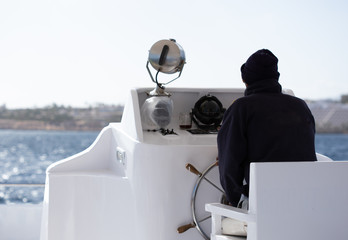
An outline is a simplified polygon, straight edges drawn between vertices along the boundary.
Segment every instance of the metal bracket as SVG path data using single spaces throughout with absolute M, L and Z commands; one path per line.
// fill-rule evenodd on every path
M 121 149 L 123 148 L 117 147 L 116 152 L 116 157 L 117 161 L 123 165 L 124 166 L 126 166 L 126 154 L 125 150 Z

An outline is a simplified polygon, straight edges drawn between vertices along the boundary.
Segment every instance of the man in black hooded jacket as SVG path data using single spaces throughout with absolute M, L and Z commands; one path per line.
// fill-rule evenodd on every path
M 314 119 L 308 107 L 304 101 L 298 98 L 282 93 L 281 85 L 278 82 L 279 77 L 278 66 L 278 59 L 272 52 L 266 49 L 262 49 L 250 56 L 246 62 L 241 68 L 242 77 L 243 81 L 246 85 L 245 96 L 236 100 L 225 113 L 221 128 L 219 131 L 217 140 L 220 177 L 221 184 L 226 193 L 227 199 L 232 206 L 237 206 L 242 195 L 248 196 L 249 188 L 249 167 L 251 162 L 271 162 L 294 161 L 316 161 L 315 146 L 314 147 L 315 126 Z M 246 185 L 242 185 L 245 178 Z

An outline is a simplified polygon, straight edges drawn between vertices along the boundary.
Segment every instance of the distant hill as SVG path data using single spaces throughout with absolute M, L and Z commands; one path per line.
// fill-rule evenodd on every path
M 0 107 L 0 129 L 11 129 L 34 130 L 65 130 L 88 131 L 99 131 L 111 122 L 119 122 L 121 119 L 123 111 L 123 106 L 108 105 L 100 104 L 96 106 L 85 108 L 77 108 L 61 106 L 54 104 L 53 105 L 42 108 L 12 109 L 8 109 L 4 106 Z

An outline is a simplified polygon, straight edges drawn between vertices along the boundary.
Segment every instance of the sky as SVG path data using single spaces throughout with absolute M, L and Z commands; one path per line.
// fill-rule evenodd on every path
M 149 50 L 153 44 L 159 40 L 173 38 L 185 51 L 186 63 L 180 78 L 168 85 L 168 87 L 238 88 L 243 87 L 240 74 L 240 67 L 252 53 L 263 48 L 270 49 L 279 59 L 280 82 L 283 88 L 292 89 L 297 97 L 314 100 L 331 98 L 339 99 L 342 94 L 348 94 L 348 1 L 342 0 L 294 0 L 290 1 L 270 0 L 142 0 L 0 0 L 0 105 L 6 104 L 7 108 L 41 107 L 53 104 L 81 107 L 98 103 L 113 104 L 124 104 L 132 87 L 154 87 L 146 69 Z M 158 78 L 175 78 L 174 74 L 168 76 L 164 74 Z

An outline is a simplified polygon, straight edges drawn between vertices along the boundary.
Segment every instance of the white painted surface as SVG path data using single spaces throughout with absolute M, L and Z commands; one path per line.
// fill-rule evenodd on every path
M 76 155 L 53 164 L 47 169 L 47 173 L 43 212 L 41 235 L 41 240 L 161 240 L 202 240 L 202 236 L 193 228 L 179 235 L 176 228 L 192 221 L 191 208 L 191 194 L 198 177 L 185 169 L 187 163 L 193 164 L 198 170 L 203 171 L 215 161 L 217 155 L 216 134 L 204 135 L 194 135 L 179 129 L 179 112 L 189 112 L 199 98 L 207 94 L 211 94 L 217 97 L 227 109 L 235 99 L 243 96 L 244 89 L 167 89 L 174 103 L 174 108 L 171 122 L 167 128 L 174 130 L 177 134 L 164 136 L 157 132 L 149 132 L 143 129 L 140 111 L 142 105 L 151 89 L 132 89 L 124 112 L 121 123 L 112 123 L 102 131 L 91 147 Z M 203 208 L 197 213 L 201 219 L 207 214 L 204 209 L 204 203 L 220 201 L 221 193 L 209 185 L 202 185 L 198 201 Z M 214 177 L 215 184 L 219 185 L 218 175 L 216 171 Z M 210 232 L 210 220 L 204 223 Z
M 228 236 L 221 236 L 221 216 L 226 216 L 248 222 L 248 240 L 261 240 L 265 239 L 272 240 L 309 240 L 346 239 L 348 235 L 348 223 L 347 219 L 348 213 L 348 190 L 347 186 L 348 178 L 348 161 L 324 161 L 320 162 L 297 162 L 275 163 L 251 163 L 250 186 L 249 211 L 243 211 L 232 207 L 219 204 L 207 204 L 206 209 L 212 212 L 214 221 L 212 225 L 213 229 L 212 239 L 228 239 Z
M 237 98 L 243 95 L 243 89 L 168 89 L 174 102 L 173 120 L 167 128 L 172 129 L 178 134 L 164 136 L 157 132 L 149 132 L 142 129 L 141 115 L 139 110 L 147 97 L 146 92 L 153 89 L 132 89 L 121 123 L 112 123 L 102 131 L 92 146 L 81 153 L 53 164 L 48 168 L 47 172 L 41 240 L 93 240 L 97 239 L 108 240 L 135 240 L 139 239 L 154 240 L 199 240 L 204 239 L 194 228 L 180 235 L 176 232 L 179 226 L 192 222 L 190 205 L 193 188 L 198 177 L 186 170 L 185 165 L 189 163 L 193 164 L 198 170 L 203 171 L 215 161 L 217 155 L 216 134 L 206 135 L 194 135 L 179 129 L 179 112 L 189 112 L 199 98 L 209 93 L 215 96 L 227 107 Z M 211 187 L 200 193 L 200 197 L 206 202 L 219 201 L 221 193 Z M 201 215 L 205 214 L 203 203 Z M 214 180 L 218 181 L 217 173 Z
M 42 214 L 42 205 L 40 204 L 35 205 L 29 204 L 11 204 L 7 205 L 3 204 L 5 205 L 0 205 L 0 240 L 36 240 L 40 239 L 41 216 Z

